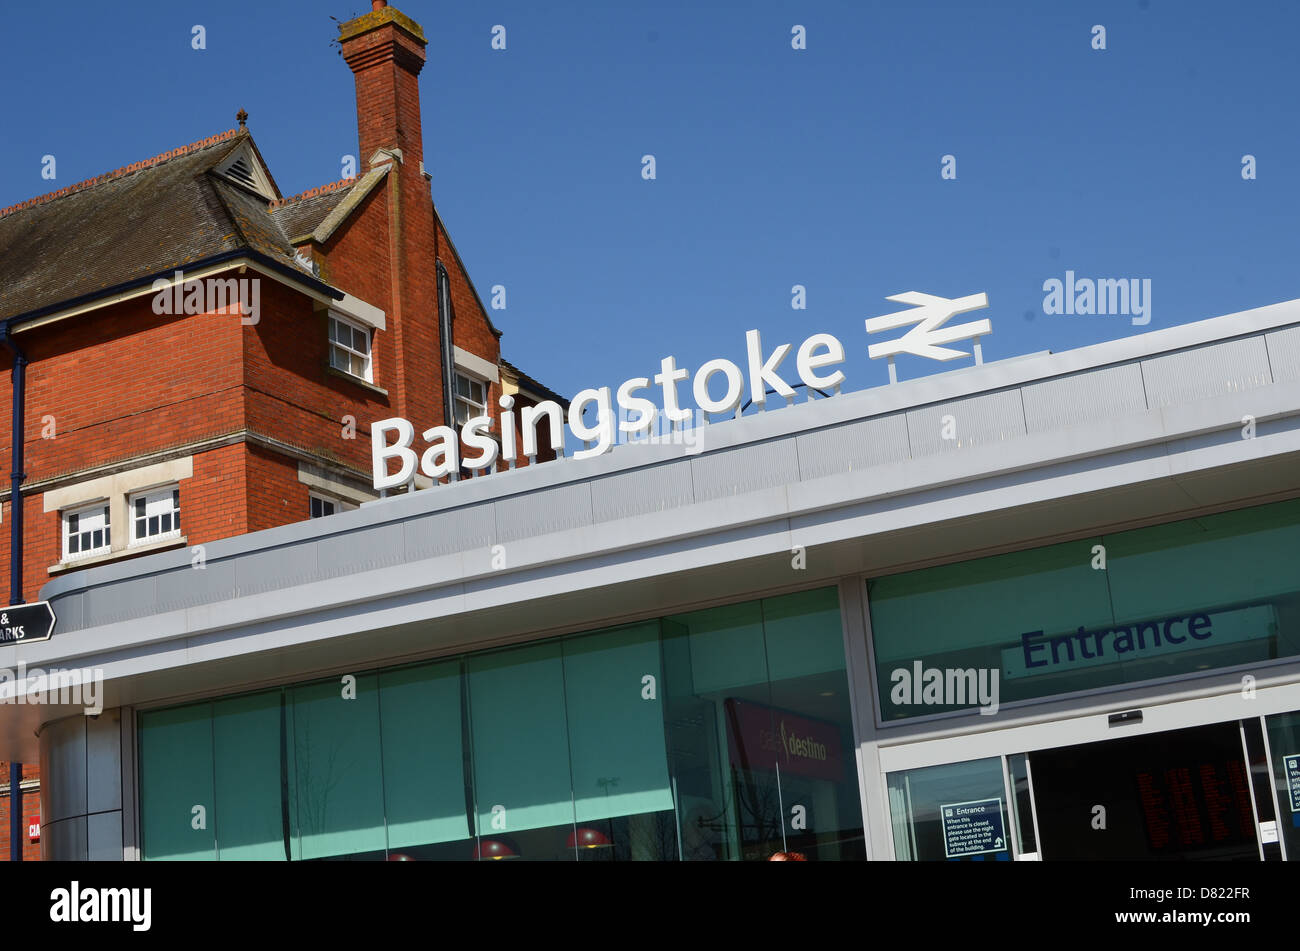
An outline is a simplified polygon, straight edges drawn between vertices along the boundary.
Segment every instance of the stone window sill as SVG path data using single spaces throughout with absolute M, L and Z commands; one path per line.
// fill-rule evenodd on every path
M 327 375 L 333 376 L 350 382 L 386 398 L 389 395 L 387 390 L 371 383 L 352 374 L 341 371 L 327 363 L 324 368 Z
M 56 575 L 71 570 L 103 564 L 139 555 L 187 546 L 186 536 L 181 536 L 122 548 L 98 555 L 61 562 L 48 568 L 49 575 Z

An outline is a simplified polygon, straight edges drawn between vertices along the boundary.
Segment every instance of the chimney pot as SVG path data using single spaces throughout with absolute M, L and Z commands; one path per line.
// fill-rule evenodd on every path
M 372 0 L 372 12 L 377 11 L 387 6 L 386 0 Z

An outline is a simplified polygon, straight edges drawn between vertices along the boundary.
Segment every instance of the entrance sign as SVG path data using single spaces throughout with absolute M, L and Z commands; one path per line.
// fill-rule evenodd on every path
M 757 329 L 747 331 L 745 367 L 723 357 L 705 361 L 693 375 L 672 356 L 663 357 L 657 375 L 627 379 L 615 391 L 608 387 L 581 390 L 570 403 L 567 416 L 568 429 L 585 447 L 573 454 L 579 459 L 602 454 L 614 445 L 617 430 L 635 437 L 650 432 L 661 411 L 674 428 L 694 415 L 682 405 L 680 386 L 685 384 L 697 407 L 706 414 L 738 414 L 745 399 L 762 410 L 769 390 L 789 402 L 796 393 L 780 369 L 794 346 L 785 342 L 767 351 Z M 517 460 L 517 437 L 529 462 L 536 461 L 539 422 L 546 419 L 551 451 L 558 455 L 563 452 L 565 414 L 559 402 L 548 400 L 520 407 L 517 420 L 511 394 L 499 398 L 500 440 L 491 435 L 494 419 L 487 414 L 468 419 L 459 430 L 437 425 L 421 433 L 428 446 L 419 456 L 411 447 L 416 435 L 413 423 L 397 416 L 371 424 L 373 486 L 378 492 L 411 482 L 417 469 L 436 482 L 444 477 L 457 478 L 461 469 L 489 471 L 499 458 L 513 466 Z M 989 319 L 944 328 L 951 316 L 989 306 L 986 293 L 951 299 L 910 291 L 887 299 L 914 305 L 913 309 L 866 320 L 868 334 L 917 324 L 896 341 L 869 345 L 869 358 L 888 357 L 890 382 L 897 382 L 893 358 L 899 352 L 948 362 L 968 354 L 939 345 L 973 338 L 976 364 L 983 363 L 978 337 L 991 332 Z M 794 371 L 807 389 L 838 393 L 846 375 L 840 370 L 818 372 L 845 362 L 844 344 L 832 334 L 816 333 L 804 340 L 794 353 Z M 638 393 L 659 389 L 663 408 Z M 596 407 L 595 422 L 589 424 L 584 415 L 589 406 Z M 389 460 L 398 461 L 398 472 L 388 474 Z M 628 417 L 615 421 L 615 403 Z M 477 455 L 461 456 L 462 444 Z
M 56 619 L 51 606 L 46 600 L 32 603 L 8 606 L 0 609 L 0 644 L 47 640 L 52 634 Z
M 1283 761 L 1289 795 L 1291 813 L 1300 813 L 1300 754 L 1291 754 L 1283 756 Z
M 1002 799 L 994 798 L 940 806 L 945 854 L 948 858 L 1009 851 L 1005 832 Z
M 1070 671 L 1166 656 L 1192 650 L 1259 641 L 1259 660 L 1267 659 L 1268 642 L 1278 629 L 1278 620 L 1274 606 L 1267 604 L 1208 614 L 1180 614 L 1121 625 L 1090 629 L 1080 626 L 1074 633 L 1048 634 L 1041 630 L 1021 633 L 1017 646 L 1002 650 L 1003 676 L 1012 679 Z

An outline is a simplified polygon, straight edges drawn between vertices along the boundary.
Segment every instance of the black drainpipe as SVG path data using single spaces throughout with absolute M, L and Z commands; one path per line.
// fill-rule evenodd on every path
M 12 386 L 12 437 L 10 575 L 10 604 L 23 603 L 22 578 L 23 555 L 22 544 L 23 505 L 21 495 L 21 485 L 25 478 L 24 465 L 25 434 L 24 425 L 25 370 L 28 362 L 26 355 L 13 339 L 11 324 L 6 322 L 0 329 L 0 342 L 13 353 Z M 9 782 L 10 822 L 10 861 L 22 862 L 23 813 L 21 783 L 22 763 L 11 761 Z
M 436 261 L 437 292 L 442 356 L 442 373 L 444 392 L 444 417 L 446 426 L 454 428 L 454 388 L 453 313 L 447 272 L 441 261 Z

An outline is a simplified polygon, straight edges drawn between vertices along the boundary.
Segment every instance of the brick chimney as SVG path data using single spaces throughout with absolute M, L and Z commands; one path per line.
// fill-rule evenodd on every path
M 340 26 L 340 38 L 343 57 L 355 75 L 361 164 L 364 171 L 377 149 L 401 148 L 406 165 L 418 169 L 423 158 L 418 82 L 418 76 L 424 64 L 426 40 L 420 25 L 382 0 L 373 0 L 373 11 Z
M 432 424 L 443 420 L 443 387 L 416 384 L 421 368 L 434 367 L 432 380 L 439 380 L 437 368 L 442 365 L 435 266 L 436 244 L 433 204 L 428 180 L 424 172 L 418 77 L 425 62 L 426 39 L 420 25 L 382 0 L 373 0 L 373 11 L 339 26 L 342 55 L 355 76 L 361 172 L 367 172 L 378 150 L 396 151 L 386 183 L 388 217 L 386 258 L 391 297 L 386 303 L 390 339 L 383 345 L 391 348 L 396 374 L 389 391 L 394 414 Z M 379 165 L 390 160 L 381 155 Z

